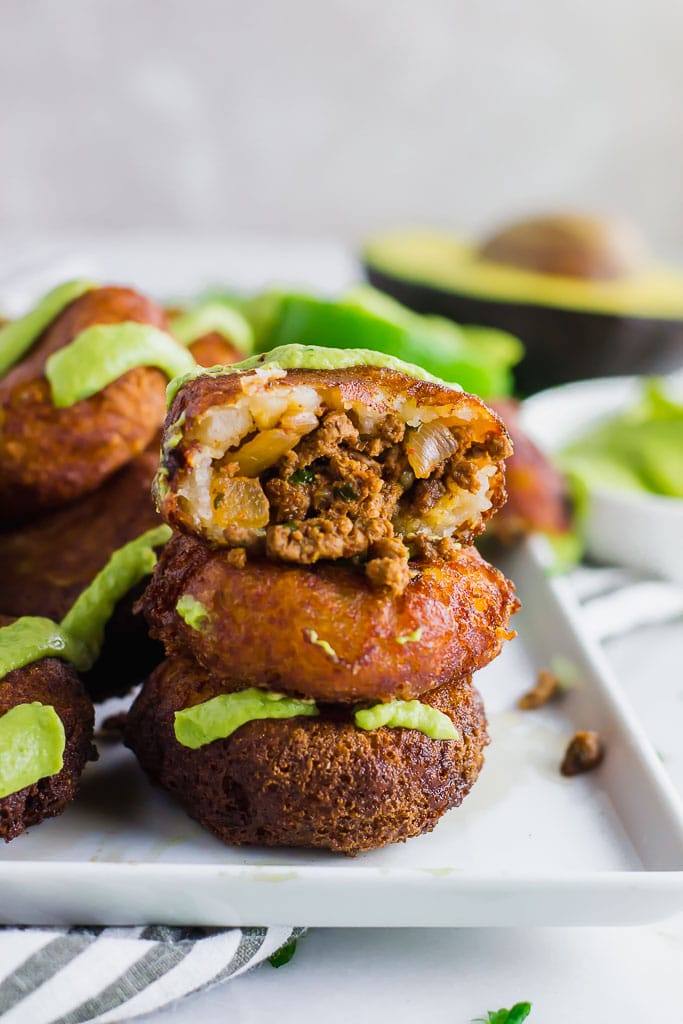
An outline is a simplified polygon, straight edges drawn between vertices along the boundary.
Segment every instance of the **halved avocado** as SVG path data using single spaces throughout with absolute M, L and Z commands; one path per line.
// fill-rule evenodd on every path
M 525 394 L 568 381 L 603 375 L 665 372 L 683 365 L 683 271 L 651 263 L 635 233 L 618 223 L 584 216 L 541 217 L 509 226 L 476 247 L 446 234 L 417 231 L 387 234 L 371 240 L 364 249 L 363 260 L 367 278 L 375 286 L 420 313 L 438 314 L 466 324 L 479 324 L 508 331 L 523 340 L 527 354 L 515 371 L 518 390 Z

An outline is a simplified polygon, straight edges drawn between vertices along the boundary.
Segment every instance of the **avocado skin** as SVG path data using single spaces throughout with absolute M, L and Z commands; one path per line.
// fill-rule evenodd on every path
M 477 298 L 432 285 L 407 280 L 380 270 L 366 262 L 363 270 L 372 285 L 419 313 L 445 316 L 461 324 L 475 324 L 502 329 L 519 337 L 525 345 L 526 355 L 514 370 L 517 392 L 526 395 L 560 384 L 578 380 L 610 375 L 666 373 L 683 366 L 683 321 L 577 310 Z

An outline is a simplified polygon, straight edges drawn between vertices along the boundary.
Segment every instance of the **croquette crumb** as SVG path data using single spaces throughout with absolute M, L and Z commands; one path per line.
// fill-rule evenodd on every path
M 560 769 L 562 775 L 569 777 L 595 769 L 603 760 L 605 751 L 602 741 L 598 733 L 594 731 L 578 731 L 571 740 L 566 750 Z
M 392 594 L 397 596 L 403 593 L 411 581 L 411 571 L 407 561 L 401 561 L 392 556 L 371 559 L 366 565 L 365 570 L 368 579 L 373 587 L 386 587 Z
M 554 673 L 546 669 L 541 669 L 534 687 L 520 697 L 516 707 L 521 710 L 533 710 L 543 706 L 558 696 L 561 691 L 560 681 Z
M 127 712 L 123 711 L 109 716 L 102 721 L 100 727 L 98 734 L 98 739 L 103 737 L 108 740 L 113 741 L 122 740 L 125 729 Z
M 245 548 L 232 548 L 227 552 L 226 561 L 231 565 L 237 568 L 245 568 L 247 561 L 247 554 Z

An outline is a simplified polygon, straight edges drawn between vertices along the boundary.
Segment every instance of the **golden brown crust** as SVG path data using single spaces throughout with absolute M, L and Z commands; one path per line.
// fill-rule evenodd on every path
M 47 329 L 22 362 L 10 370 L 0 382 L 0 522 L 9 523 L 27 520 L 90 492 L 148 445 L 163 419 L 165 400 L 165 377 L 154 368 L 136 367 L 96 394 L 67 408 L 56 409 L 43 371 L 48 356 L 71 341 L 79 332 L 92 325 L 135 321 L 163 328 L 167 325 L 163 311 L 151 301 L 129 289 L 109 287 L 90 291 L 69 305 Z
M 231 342 L 218 332 L 211 332 L 198 338 L 189 345 L 189 350 L 196 361 L 200 366 L 208 368 L 219 365 L 228 365 L 245 358 L 245 353 L 239 349 Z
M 224 684 L 186 661 L 170 660 L 158 668 L 142 689 L 128 717 L 125 742 L 133 749 L 149 776 L 176 796 L 190 815 L 225 843 L 324 848 L 352 855 L 431 831 L 445 811 L 460 804 L 478 776 L 488 740 L 485 715 L 479 696 L 468 678 L 440 688 L 421 698 L 449 716 L 460 733 L 460 740 L 436 741 L 415 730 L 382 728 L 370 733 L 356 728 L 347 709 L 323 708 L 319 718 L 252 721 L 228 737 L 194 751 L 178 743 L 173 732 L 173 712 L 224 692 Z
M 10 673 L 0 681 L 0 717 L 19 704 L 37 701 L 54 707 L 64 726 L 66 743 L 61 771 L 0 800 L 0 837 L 8 842 L 20 835 L 27 828 L 47 818 L 61 814 L 76 795 L 82 771 L 88 759 L 96 756 L 92 744 L 94 717 L 92 704 L 74 670 L 63 662 L 52 658 L 47 658 Z
M 0 612 L 9 615 L 39 615 L 61 620 L 80 593 L 103 567 L 115 550 L 160 522 L 151 497 L 150 487 L 158 461 L 158 445 L 146 450 L 91 494 L 28 525 L 0 533 Z
M 387 400 L 407 398 L 419 406 L 450 406 L 457 412 L 463 410 L 474 411 L 502 427 L 502 423 L 477 396 L 428 380 L 422 380 L 394 370 L 370 366 L 358 366 L 339 370 L 292 369 L 286 370 L 286 383 L 293 386 L 308 384 L 316 388 L 337 389 L 342 402 L 359 402 L 372 409 L 383 410 Z M 242 394 L 242 380 L 258 371 L 245 372 L 240 374 L 202 375 L 190 381 L 179 391 L 169 409 L 167 423 L 174 424 L 184 411 L 187 424 L 213 406 L 227 404 Z M 274 378 L 274 386 L 283 378 Z
M 541 531 L 553 534 L 566 533 L 571 527 L 571 500 L 567 481 L 546 455 L 535 445 L 519 426 L 518 404 L 511 399 L 496 399 L 491 405 L 504 421 L 514 445 L 514 451 L 506 464 L 506 479 L 507 501 L 499 513 L 492 519 L 487 527 L 487 535 L 495 536 L 505 543 L 511 542 L 530 532 Z
M 192 538 L 176 536 L 167 544 L 142 602 L 153 635 L 162 640 L 169 654 L 189 656 L 214 673 L 233 679 L 232 690 L 252 685 L 286 690 L 324 701 L 347 702 L 362 699 L 411 698 L 484 666 L 498 654 L 508 634 L 509 619 L 518 607 L 513 585 L 472 548 L 460 549 L 452 562 L 410 563 L 415 574 L 404 593 L 398 597 L 383 589 L 373 589 L 358 568 L 327 563 L 313 568 L 250 560 L 243 569 L 233 564 L 225 550 L 213 551 Z M 207 608 L 208 620 L 195 630 L 177 614 L 176 605 L 182 594 L 190 594 Z M 319 641 L 330 644 L 333 657 Z M 418 629 L 419 639 L 410 639 Z
M 160 522 L 151 497 L 151 483 L 158 461 L 158 443 L 138 456 L 91 494 L 70 505 L 46 515 L 35 523 L 0 534 L 0 614 L 44 616 L 58 621 L 62 619 L 81 592 L 104 566 L 114 551 Z M 160 645 L 149 637 L 144 616 L 133 613 L 133 604 L 144 588 L 144 584 L 119 601 L 107 626 L 101 655 L 83 678 L 88 693 L 96 701 L 123 694 L 143 679 L 160 661 L 163 653 Z

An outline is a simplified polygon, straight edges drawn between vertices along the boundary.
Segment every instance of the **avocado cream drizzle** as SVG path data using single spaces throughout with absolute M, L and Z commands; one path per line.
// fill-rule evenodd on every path
M 91 583 L 81 594 L 60 624 L 45 618 L 23 617 L 0 629 L 0 682 L 10 672 L 47 657 L 56 657 L 71 663 L 78 671 L 86 671 L 93 665 L 101 649 L 105 627 L 117 602 L 144 577 L 153 571 L 157 558 L 155 548 L 163 545 L 171 535 L 170 527 L 163 525 L 146 532 L 116 551 Z
M 52 322 L 65 308 L 82 295 L 98 287 L 96 283 L 86 280 L 75 280 L 61 284 L 45 295 L 30 312 L 0 328 L 0 376 L 4 375 L 8 370 L 25 356 L 40 336 Z
M 167 390 L 167 402 L 169 406 L 181 388 L 190 381 L 201 376 L 221 376 L 263 368 L 272 370 L 309 369 L 329 371 L 365 366 L 389 369 L 457 391 L 463 390 L 457 384 L 446 382 L 432 375 L 420 367 L 385 353 L 364 349 L 336 349 L 310 345 L 288 344 L 273 349 L 269 352 L 253 356 L 232 365 L 213 367 L 208 369 L 197 367 L 169 383 Z
M 459 738 L 459 734 L 450 718 L 444 713 L 430 705 L 415 700 L 409 701 L 395 700 L 385 703 L 380 703 L 366 709 L 357 710 L 354 714 L 355 724 L 361 729 L 372 730 L 385 726 L 406 728 L 420 731 L 431 738 L 441 740 L 453 740 Z
M 118 324 L 95 325 L 82 331 L 67 345 L 53 353 L 46 362 L 45 374 L 50 384 L 54 405 L 58 408 L 68 407 L 95 394 L 130 370 L 142 366 L 159 368 L 169 379 L 189 371 L 197 365 L 190 353 L 171 335 L 151 325 L 131 321 Z
M 54 708 L 39 702 L 17 704 L 0 717 L 0 800 L 62 770 L 66 738 L 63 724 Z
M 176 610 L 185 623 L 191 628 L 196 631 L 201 631 L 208 621 L 209 615 L 205 606 L 198 600 L 189 594 L 183 594 L 178 600 L 176 604 Z
M 315 700 L 290 698 L 280 693 L 251 688 L 241 691 L 220 695 L 207 701 L 176 712 L 174 718 L 174 730 L 176 738 L 181 745 L 194 749 L 228 737 L 243 725 L 253 720 L 280 719 L 304 716 L 315 717 L 320 714 Z M 445 740 L 459 739 L 459 734 L 450 718 L 438 709 L 415 700 L 407 702 L 396 700 L 354 712 L 354 722 L 358 728 L 369 731 L 382 727 L 398 727 L 420 731 L 432 739 Z
M 249 688 L 239 692 L 223 694 L 204 702 L 177 712 L 174 717 L 174 732 L 179 743 L 192 749 L 197 749 L 216 740 L 226 738 L 243 725 L 253 720 L 272 719 L 282 719 L 303 716 L 313 717 L 320 714 L 314 700 L 289 698 L 283 694 L 253 688 Z
M 207 334 L 216 333 L 224 338 L 246 353 L 253 352 L 254 342 L 252 328 L 246 319 L 235 309 L 219 302 L 210 302 L 178 314 L 170 319 L 170 324 L 173 335 L 181 344 L 188 346 Z
M 46 657 L 56 657 L 68 662 L 81 671 L 87 670 L 90 661 L 86 647 L 69 634 L 58 624 L 49 619 L 41 617 L 24 616 L 9 625 L 0 628 L 0 686 L 4 677 L 10 672 Z

